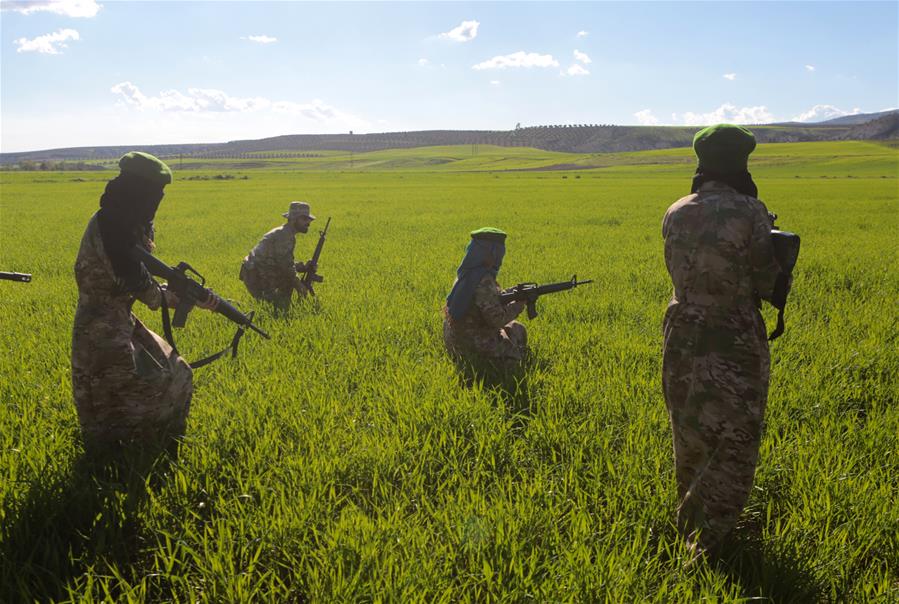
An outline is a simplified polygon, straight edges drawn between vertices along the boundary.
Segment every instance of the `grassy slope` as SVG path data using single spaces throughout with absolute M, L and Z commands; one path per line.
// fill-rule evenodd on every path
M 736 599 L 889 601 L 899 596 L 897 476 L 899 446 L 896 213 L 896 176 L 896 150 L 848 142 L 841 146 L 761 147 L 752 166 L 765 200 L 804 241 L 785 336 L 773 345 L 773 374 L 766 435 L 755 489 L 729 564 L 681 573 L 671 520 L 675 503 L 669 433 L 659 386 L 659 324 L 670 287 L 661 257 L 660 217 L 689 184 L 690 156 L 668 151 L 633 156 L 659 165 L 621 165 L 582 172 L 437 173 L 433 167 L 391 172 L 246 171 L 247 181 L 175 181 L 158 215 L 159 255 L 170 262 L 187 259 L 224 295 L 255 307 L 235 277 L 239 260 L 293 198 L 309 198 L 317 215 L 335 217 L 323 259 L 320 307 L 298 307 L 286 321 L 260 315 L 274 341 L 247 337 L 240 361 L 197 370 L 190 430 L 180 461 L 155 477 L 148 496 L 115 480 L 93 482 L 78 471 L 78 432 L 69 386 L 69 338 L 76 293 L 70 269 L 81 233 L 102 189 L 101 181 L 72 182 L 73 174 L 1 174 L 0 260 L 4 268 L 35 272 L 32 285 L 2 282 L 0 357 L 0 495 L 3 531 L 0 602 L 30 594 L 36 598 L 246 601 L 252 599 L 387 600 L 657 600 Z M 442 349 L 439 310 L 470 229 L 487 223 L 502 226 L 511 233 L 501 282 L 557 280 L 576 273 L 597 283 L 542 301 L 542 315 L 527 325 L 537 362 L 519 393 L 481 387 L 464 388 Z M 197 311 L 180 341 L 188 358 L 212 349 L 230 336 L 224 322 Z M 557 161 L 556 155 L 515 150 L 510 167 Z M 393 152 L 388 161 L 457 156 L 462 164 L 465 150 L 445 149 L 435 155 Z M 297 256 L 307 255 L 315 243 L 312 235 L 299 241 Z M 156 330 L 159 317 L 136 310 Z

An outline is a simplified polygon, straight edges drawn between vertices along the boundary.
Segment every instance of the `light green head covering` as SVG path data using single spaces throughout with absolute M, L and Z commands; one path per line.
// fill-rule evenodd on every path
M 151 154 L 137 151 L 132 151 L 122 156 L 119 161 L 119 166 L 122 173 L 127 173 L 135 175 L 156 184 L 164 186 L 171 183 L 173 179 L 172 173 L 169 167 L 163 162 Z
M 728 124 L 716 124 L 703 129 L 696 133 L 693 140 L 693 148 L 698 158 L 699 165 L 704 171 L 722 174 L 731 174 L 746 171 L 748 167 L 748 157 L 756 146 L 756 140 L 751 131 L 740 126 Z
M 503 231 L 494 227 L 482 227 L 470 233 L 472 239 L 478 239 L 502 242 L 505 241 L 507 234 Z

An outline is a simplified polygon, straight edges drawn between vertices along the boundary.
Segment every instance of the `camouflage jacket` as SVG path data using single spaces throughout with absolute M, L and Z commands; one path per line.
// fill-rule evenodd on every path
M 294 253 L 296 232 L 288 224 L 269 230 L 244 260 L 244 268 L 254 273 L 264 282 L 264 286 L 273 288 L 277 287 L 290 288 L 296 285 L 297 278 L 294 261 Z
M 780 268 L 776 261 L 770 235 L 772 225 L 765 206 L 760 200 L 737 192 L 723 183 L 707 182 L 700 190 L 677 201 L 668 209 L 663 219 L 662 232 L 665 242 L 665 261 L 674 286 L 671 304 L 684 303 L 724 309 L 756 305 L 759 298 L 770 300 Z
M 75 323 L 77 328 L 80 324 L 92 322 L 96 318 L 119 325 L 130 334 L 133 324 L 130 308 L 136 298 L 153 310 L 160 308 L 162 293 L 159 285 L 149 276 L 138 292 L 125 292 L 122 281 L 116 277 L 104 248 L 96 213 L 89 222 L 82 239 L 74 268 L 79 294 Z
M 495 279 L 489 274 L 483 277 L 476 287 L 471 306 L 461 319 L 452 321 L 452 326 L 457 338 L 485 333 L 493 335 L 508 323 L 517 317 L 521 310 L 521 306 L 516 304 L 503 305 L 500 301 L 501 288 Z
M 90 221 L 83 236 L 74 269 L 79 294 L 73 327 L 72 346 L 72 364 L 76 399 L 91 400 L 87 384 L 93 376 L 104 375 L 114 368 L 121 368 L 123 374 L 134 369 L 134 347 L 133 338 L 138 321 L 130 311 L 136 298 L 155 310 L 160 306 L 162 298 L 160 286 L 148 275 L 143 289 L 135 293 L 124 292 L 121 281 L 116 277 L 109 259 L 105 251 L 96 214 Z

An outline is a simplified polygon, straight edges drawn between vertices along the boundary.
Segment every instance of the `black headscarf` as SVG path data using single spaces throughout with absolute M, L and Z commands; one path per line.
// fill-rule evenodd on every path
M 152 239 L 153 227 L 153 219 L 164 194 L 162 186 L 130 173 L 122 173 L 107 183 L 105 191 L 100 200 L 100 209 L 97 213 L 100 233 L 106 253 L 109 258 L 116 277 L 124 291 L 129 292 L 139 291 L 145 287 L 150 277 L 142 263 L 132 258 L 130 251 L 134 245 L 143 243 L 144 238 Z
M 725 174 L 710 171 L 699 165 L 693 178 L 692 183 L 691 193 L 696 193 L 702 185 L 708 182 L 715 181 L 724 183 L 741 193 L 758 199 L 758 190 L 749 172 L 745 171 Z

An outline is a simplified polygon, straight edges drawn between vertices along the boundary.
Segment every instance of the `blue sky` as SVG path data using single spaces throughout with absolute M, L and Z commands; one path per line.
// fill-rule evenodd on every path
M 75 146 L 218 142 L 298 133 L 365 132 L 435 129 L 509 129 L 521 125 L 587 123 L 696 125 L 721 121 L 748 123 L 794 120 L 811 121 L 857 112 L 874 112 L 899 106 L 899 2 L 794 2 L 465 3 L 133 2 L 81 0 L 3 1 L 0 19 L 0 150 L 6 152 Z

